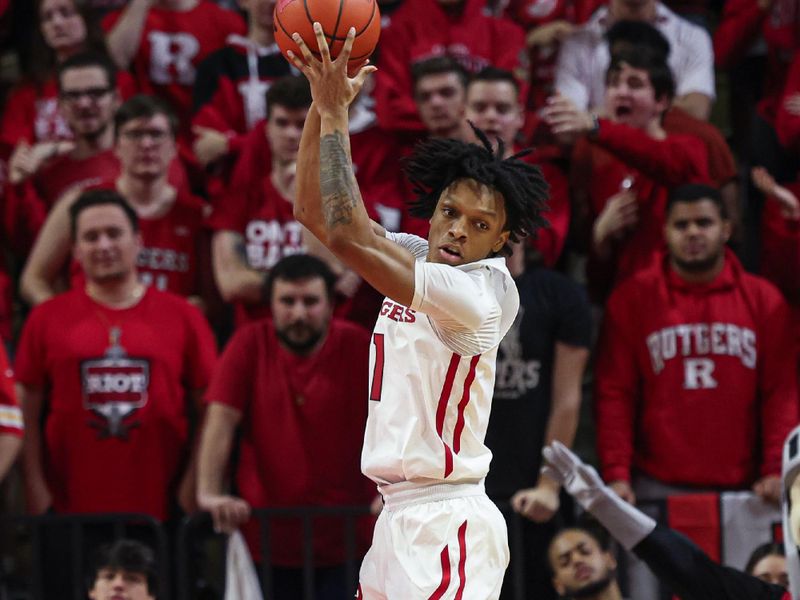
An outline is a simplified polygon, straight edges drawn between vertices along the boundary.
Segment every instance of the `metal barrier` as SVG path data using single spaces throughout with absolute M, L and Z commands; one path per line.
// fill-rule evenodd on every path
M 369 506 L 346 506 L 341 507 L 307 507 L 253 510 L 253 516 L 259 524 L 262 559 L 258 567 L 265 598 L 270 598 L 273 590 L 273 575 L 269 557 L 273 543 L 280 543 L 270 538 L 270 523 L 271 519 L 292 517 L 302 519 L 304 561 L 302 566 L 303 584 L 303 600 L 314 600 L 314 590 L 313 523 L 315 518 L 325 516 L 337 516 L 345 518 L 345 534 L 344 539 L 346 580 L 355 593 L 358 583 L 358 568 L 361 557 L 356 555 L 356 519 L 369 514 Z M 192 587 L 194 583 L 191 550 L 203 544 L 202 539 L 214 538 L 222 544 L 225 537 L 213 532 L 209 515 L 205 513 L 186 517 L 179 531 L 177 543 L 178 555 L 178 600 L 193 600 Z M 509 546 L 513 556 L 523 556 L 522 518 L 506 503 L 498 503 L 498 507 L 507 519 L 509 526 Z M 525 596 L 524 568 L 514 569 L 511 585 L 514 600 L 524 600 Z
M 87 600 L 84 579 L 87 573 L 89 554 L 94 548 L 87 548 L 86 543 L 92 535 L 87 533 L 88 529 L 103 529 L 108 533 L 102 536 L 105 541 L 113 541 L 131 536 L 132 529 L 147 532 L 148 544 L 153 548 L 159 565 L 167 565 L 169 561 L 168 541 L 162 523 L 147 515 L 122 513 L 85 515 L 1 516 L 0 521 L 4 536 L 11 535 L 20 560 L 26 546 L 29 550 L 28 568 L 20 572 L 5 573 L 5 578 L 25 584 L 26 590 L 5 590 L 9 598 L 29 598 L 33 600 L 45 600 L 45 580 L 52 572 L 48 572 L 47 561 L 58 560 L 58 556 L 48 557 L 46 547 L 54 542 L 66 552 L 69 562 L 68 572 L 71 585 L 59 595 L 60 600 Z M 159 591 L 161 598 L 170 598 L 169 569 L 161 569 Z M 62 539 L 65 532 L 68 539 Z
M 226 537 L 213 531 L 210 517 L 206 512 L 186 517 L 178 528 L 172 545 L 163 524 L 146 515 L 134 514 L 60 515 L 0 517 L 0 526 L 5 531 L 9 530 L 18 542 L 17 553 L 27 545 L 30 557 L 27 573 L 15 573 L 15 581 L 25 582 L 27 589 L 11 590 L 10 600 L 45 600 L 43 583 L 48 575 L 44 540 L 48 534 L 61 528 L 68 531 L 69 540 L 63 540 L 69 549 L 70 572 L 74 583 L 58 600 L 86 600 L 84 578 L 87 566 L 86 528 L 104 526 L 108 528 L 110 541 L 132 536 L 141 540 L 141 535 L 131 536 L 132 530 L 144 527 L 151 539 L 160 569 L 159 595 L 161 599 L 196 600 L 198 574 L 207 578 L 216 572 L 220 589 L 216 590 L 220 599 L 224 580 Z M 343 544 L 345 559 L 345 579 L 355 593 L 358 583 L 358 572 L 361 558 L 358 554 L 356 529 L 358 519 L 369 514 L 368 506 L 341 506 L 337 507 L 307 507 L 253 510 L 254 519 L 258 522 L 262 557 L 259 567 L 259 574 L 266 598 L 270 597 L 274 580 L 270 557 L 275 544 L 281 543 L 270 536 L 270 521 L 277 518 L 299 518 L 302 522 L 303 546 L 303 595 L 301 600 L 313 600 L 315 575 L 313 549 L 314 520 L 321 517 L 342 517 L 344 524 Z M 509 542 L 512 556 L 523 556 L 522 520 L 506 502 L 497 505 L 509 523 Z M 524 569 L 516 568 L 510 583 L 514 600 L 524 600 Z M 207 564 L 198 564 L 208 558 L 201 549 L 209 542 L 216 545 L 218 552 L 211 554 Z M 176 576 L 171 580 L 170 573 Z
M 320 517 L 342 517 L 344 521 L 345 577 L 355 593 L 358 583 L 358 567 L 361 557 L 357 556 L 356 541 L 356 522 L 359 517 L 369 516 L 369 506 L 339 506 L 337 507 L 306 507 L 253 510 L 253 518 L 258 521 L 262 559 L 259 565 L 259 575 L 266 597 L 270 596 L 273 590 L 273 570 L 270 560 L 273 543 L 281 543 L 270 537 L 270 521 L 277 518 L 297 518 L 302 521 L 303 541 L 303 600 L 314 600 L 314 562 L 313 549 L 314 519 Z M 223 538 L 212 531 L 210 518 L 207 512 L 186 517 L 178 533 L 178 600 L 192 600 L 191 589 L 193 583 L 190 551 L 198 546 L 197 536 Z

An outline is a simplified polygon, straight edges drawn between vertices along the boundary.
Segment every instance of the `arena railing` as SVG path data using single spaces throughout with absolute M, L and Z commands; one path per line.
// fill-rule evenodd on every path
M 160 569 L 159 597 L 180 600 L 195 600 L 208 597 L 221 597 L 224 589 L 226 536 L 214 532 L 209 513 L 198 513 L 185 518 L 178 527 L 172 540 L 164 524 L 147 515 L 106 513 L 86 515 L 0 516 L 3 535 L 12 545 L 9 552 L 4 548 L 0 570 L 0 600 L 46 600 L 44 582 L 52 574 L 46 547 L 47 536 L 55 536 L 69 565 L 58 565 L 69 570 L 70 583 L 58 600 L 86 600 L 85 582 L 91 551 L 99 544 L 127 537 L 144 541 L 154 548 Z M 274 579 L 270 559 L 271 551 L 282 541 L 271 538 L 271 523 L 274 519 L 296 518 L 302 520 L 303 558 L 302 574 L 304 593 L 298 600 L 314 600 L 314 562 L 313 549 L 314 521 L 321 517 L 341 517 L 344 523 L 343 544 L 345 560 L 345 579 L 355 592 L 357 587 L 360 562 L 356 529 L 359 518 L 369 515 L 369 506 L 340 506 L 336 507 L 306 507 L 253 510 L 253 516 L 258 524 L 262 557 L 257 569 L 265 598 L 270 598 Z M 522 554 L 521 518 L 506 504 L 501 503 L 497 506 L 509 519 L 509 544 L 513 556 Z M 510 574 L 514 600 L 525 599 L 523 569 L 515 569 Z M 3 564 L 16 564 L 13 572 L 2 574 Z M 6 583 L 6 596 L 1 595 L 4 579 Z M 209 583 L 204 589 L 202 579 Z
M 126 513 L 103 513 L 99 514 L 22 516 L 0 516 L 3 550 L 0 565 L 0 598 L 11 600 L 23 599 L 46 600 L 45 591 L 47 585 L 53 586 L 56 571 L 64 576 L 59 587 L 59 600 L 87 600 L 85 578 L 90 567 L 91 553 L 98 545 L 129 537 L 144 539 L 153 550 L 160 565 L 168 565 L 170 556 L 168 539 L 162 523 L 147 515 Z M 171 596 L 169 569 L 161 569 L 159 596 L 166 599 Z

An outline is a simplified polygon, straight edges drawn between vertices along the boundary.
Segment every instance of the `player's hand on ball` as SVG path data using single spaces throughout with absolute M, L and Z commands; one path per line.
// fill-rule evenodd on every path
M 541 484 L 535 487 L 519 490 L 511 499 L 511 504 L 513 509 L 522 516 L 535 522 L 542 523 L 549 521 L 554 516 L 558 509 L 560 504 L 558 486 L 553 486 L 545 484 Z
M 298 33 L 291 37 L 301 50 L 302 58 L 289 51 L 289 56 L 293 63 L 309 80 L 315 107 L 322 114 L 339 110 L 346 110 L 359 93 L 367 76 L 377 70 L 374 66 L 362 65 L 352 78 L 348 74 L 348 62 L 355 37 L 355 29 L 351 27 L 341 51 L 335 59 L 331 59 L 328 44 L 320 24 L 315 22 L 314 29 L 321 59 L 316 59 Z
M 224 533 L 229 534 L 238 529 L 240 525 L 248 521 L 251 515 L 251 506 L 244 500 L 235 496 L 223 495 L 198 494 L 198 503 L 200 508 L 210 513 L 212 518 L 214 530 L 218 533 Z

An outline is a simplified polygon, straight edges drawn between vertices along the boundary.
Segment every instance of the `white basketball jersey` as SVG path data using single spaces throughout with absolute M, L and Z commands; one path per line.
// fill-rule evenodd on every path
M 379 485 L 409 481 L 422 484 L 479 482 L 487 475 L 492 453 L 483 443 L 489 419 L 495 378 L 495 364 L 498 344 L 513 323 L 519 307 L 519 298 L 516 286 L 502 258 L 490 258 L 456 267 L 425 262 L 428 246 L 425 240 L 412 235 L 387 233 L 387 238 L 410 250 L 416 256 L 414 296 L 410 308 L 385 299 L 373 332 L 370 359 L 370 404 L 362 457 L 362 472 Z

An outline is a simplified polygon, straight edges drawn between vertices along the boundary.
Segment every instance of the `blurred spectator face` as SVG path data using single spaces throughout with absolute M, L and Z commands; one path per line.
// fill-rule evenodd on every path
M 114 113 L 118 105 L 118 96 L 115 88 L 112 83 L 108 81 L 106 72 L 100 67 L 87 66 L 73 69 L 69 69 L 62 73 L 60 85 L 60 107 L 72 131 L 77 137 L 91 139 L 96 138 L 108 130 L 111 125 Z
M 284 345 L 297 354 L 305 354 L 314 348 L 319 341 L 326 335 L 332 315 L 333 307 L 327 292 L 324 280 L 320 276 L 293 281 L 278 279 L 274 281 L 272 292 L 271 307 L 276 334 Z
M 420 78 L 415 87 L 415 100 L 421 120 L 430 133 L 437 135 L 447 135 L 459 130 L 464 119 L 465 105 L 465 90 L 458 75 L 454 73 L 431 74 Z
M 786 560 L 784 556 L 771 554 L 764 557 L 754 566 L 751 574 L 756 577 L 768 583 L 779 585 L 788 589 L 789 583 L 786 567 Z
M 513 147 L 516 136 L 523 124 L 523 116 L 517 98 L 516 90 L 511 83 L 504 81 L 477 81 L 470 84 L 467 90 L 466 105 L 466 119 L 471 121 L 486 134 L 494 144 L 497 138 L 502 140 L 507 148 Z
M 665 237 L 672 262 L 684 271 L 692 273 L 703 273 L 712 269 L 723 255 L 725 244 L 730 236 L 730 222 L 723 219 L 717 206 L 710 200 L 701 200 L 693 202 L 677 202 L 672 205 L 668 214 L 665 229 Z
M 176 143 L 170 128 L 169 121 L 166 115 L 157 114 L 151 117 L 144 117 L 130 120 L 123 125 L 118 133 L 116 148 L 116 153 L 120 160 L 123 172 L 133 177 L 148 179 L 153 179 L 165 176 L 172 160 L 176 154 Z
M 127 276 L 135 269 L 136 261 L 142 245 L 140 235 L 135 231 L 128 217 L 120 207 L 110 204 L 102 204 L 86 208 L 77 216 L 73 254 L 84 270 L 87 280 L 100 283 L 122 279 Z
M 553 585 L 561 597 L 585 597 L 598 593 L 608 587 L 613 580 L 616 567 L 616 562 L 611 554 L 602 550 L 597 541 L 588 533 L 578 530 L 568 530 L 556 536 L 551 545 L 549 551 L 549 561 L 554 574 Z
M 260 29 L 272 30 L 273 26 L 273 13 L 275 5 L 275 0 L 239 0 L 239 4 L 240 8 L 248 13 L 251 25 L 257 25 Z
M 73 0 L 42 0 L 39 12 L 39 21 L 42 34 L 47 45 L 58 53 L 77 51 L 83 44 L 87 36 L 86 24 L 77 10 Z
M 101 569 L 98 574 L 93 587 L 89 592 L 89 599 L 94 600 L 153 600 L 154 596 L 149 593 L 146 575 L 121 570 Z
M 633 68 L 623 62 L 620 71 L 609 72 L 606 85 L 605 107 L 611 119 L 644 130 L 668 108 L 669 102 L 667 98 L 657 99 L 647 70 Z
M 276 104 L 270 108 L 270 113 L 266 125 L 266 134 L 273 157 L 283 164 L 296 161 L 303 128 L 308 110 L 308 108 L 292 109 Z

